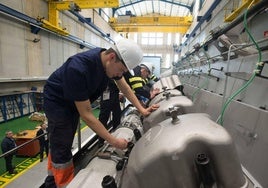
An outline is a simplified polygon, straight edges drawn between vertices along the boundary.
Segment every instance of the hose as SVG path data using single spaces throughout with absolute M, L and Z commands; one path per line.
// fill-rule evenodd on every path
M 224 114 L 227 108 L 230 103 L 234 98 L 248 87 L 252 82 L 256 76 L 256 75 L 259 71 L 260 62 L 262 62 L 262 54 L 258 44 L 257 43 L 251 34 L 251 33 L 248 28 L 247 23 L 247 17 L 248 9 L 250 8 L 254 1 L 252 1 L 252 2 L 246 10 L 244 14 L 244 18 L 243 22 L 244 24 L 245 30 L 247 33 L 250 39 L 255 45 L 258 51 L 258 63 L 256 64 L 256 68 L 254 70 L 252 75 L 248 81 L 239 89 L 233 94 L 231 96 L 226 102 L 223 107 L 221 113 L 221 114 L 217 122 L 218 123 L 223 126 L 223 120 Z

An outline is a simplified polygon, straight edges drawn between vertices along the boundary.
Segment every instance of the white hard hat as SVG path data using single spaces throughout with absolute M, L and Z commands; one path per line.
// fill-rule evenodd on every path
M 146 68 L 150 73 L 151 74 L 153 74 L 154 68 L 153 64 L 148 62 L 143 62 L 139 65 L 142 67 Z
M 141 61 L 143 57 L 143 53 L 141 49 L 133 40 L 127 39 L 122 39 L 118 41 L 113 48 L 116 51 L 119 58 L 123 60 L 125 64 L 129 71 L 130 71 L 138 65 Z

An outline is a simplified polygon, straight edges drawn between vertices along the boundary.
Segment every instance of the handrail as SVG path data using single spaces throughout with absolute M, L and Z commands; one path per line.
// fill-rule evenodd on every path
M 44 133 L 40 135 L 22 144 L 10 150 L 9 151 L 4 153 L 0 155 L 0 158 L 5 157 L 10 154 L 13 153 L 19 149 L 32 142 L 47 134 L 48 133 Z

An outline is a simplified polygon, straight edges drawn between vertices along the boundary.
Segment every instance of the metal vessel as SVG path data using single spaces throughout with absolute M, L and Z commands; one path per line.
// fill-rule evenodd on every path
M 200 113 L 185 113 L 179 109 L 192 105 L 191 100 L 184 96 L 182 96 L 180 91 L 176 91 L 177 83 L 172 86 L 169 86 L 160 93 L 152 102 L 158 101 L 160 108 L 148 117 L 143 118 L 134 107 L 128 106 L 124 111 L 121 123 L 118 129 L 113 132 L 113 136 L 124 138 L 128 140 L 130 144 L 127 150 L 119 150 L 114 148 L 107 144 L 101 148 L 99 150 L 86 168 L 81 170 L 75 177 L 68 187 L 111 187 L 134 188 L 145 188 L 152 187 L 157 188 L 168 187 L 170 188 L 175 187 L 198 188 L 206 187 L 223 188 L 254 187 L 254 185 L 248 176 L 244 173 L 232 138 L 225 128 L 219 125 L 210 119 L 209 115 Z

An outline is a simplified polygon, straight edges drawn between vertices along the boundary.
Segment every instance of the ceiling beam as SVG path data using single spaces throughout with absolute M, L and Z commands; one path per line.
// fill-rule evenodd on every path
M 71 0 L 73 1 L 68 0 L 58 1 L 49 0 L 49 2 L 52 7 L 52 4 L 54 8 L 58 10 L 72 10 L 73 8 L 84 9 L 101 8 L 110 8 L 119 7 L 119 0 L 81 0 Z
M 117 17 L 119 18 L 114 18 L 114 17 L 110 19 L 109 23 L 114 30 L 118 32 L 178 32 L 184 34 L 185 34 L 192 23 L 193 18 L 191 17 L 193 16 L 179 17 L 155 16 L 151 17 L 144 17 L 146 16 L 141 17 L 121 16 Z

